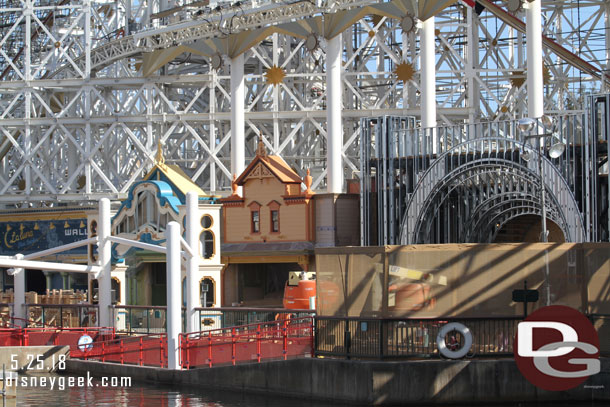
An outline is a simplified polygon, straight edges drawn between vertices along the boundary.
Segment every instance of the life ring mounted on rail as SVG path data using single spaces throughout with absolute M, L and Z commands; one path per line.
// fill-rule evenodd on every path
M 439 331 L 436 339 L 437 347 L 441 355 L 450 359 L 460 359 L 466 356 L 471 349 L 473 341 L 472 334 L 468 327 L 460 323 L 452 322 L 444 325 Z M 454 331 L 456 331 L 460 333 L 464 339 L 463 347 L 459 348 L 459 343 L 458 341 L 447 343 L 445 340 L 446 335 Z

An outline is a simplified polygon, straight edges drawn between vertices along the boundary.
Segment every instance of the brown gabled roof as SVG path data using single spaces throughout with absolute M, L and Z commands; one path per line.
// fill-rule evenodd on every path
M 300 183 L 303 181 L 296 172 L 279 156 L 265 156 L 257 155 L 236 180 L 237 185 L 243 186 L 245 179 L 256 166 L 259 162 L 266 166 L 274 176 L 283 183 Z

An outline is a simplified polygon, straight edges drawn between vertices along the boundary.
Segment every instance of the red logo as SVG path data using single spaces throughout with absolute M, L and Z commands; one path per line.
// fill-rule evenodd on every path
M 599 341 L 597 333 L 590 321 L 581 312 L 569 307 L 556 305 L 540 308 L 519 324 L 514 343 L 514 355 L 518 368 L 526 379 L 539 388 L 550 391 L 564 391 L 575 387 L 581 384 L 590 376 L 600 371 L 599 352 Z

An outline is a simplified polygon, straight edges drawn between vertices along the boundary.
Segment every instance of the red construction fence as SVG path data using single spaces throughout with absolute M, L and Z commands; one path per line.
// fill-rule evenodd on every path
M 313 356 L 313 317 L 308 317 L 293 319 L 284 319 L 272 322 L 253 324 L 195 333 L 181 334 L 180 339 L 181 359 L 182 367 L 186 369 L 205 366 L 209 367 L 221 365 L 235 365 L 239 363 L 258 362 L 265 360 L 285 360 L 289 358 Z
M 265 360 L 285 360 L 289 358 L 313 356 L 313 317 L 303 317 L 200 332 L 184 334 L 180 334 L 180 363 L 184 369 L 257 362 Z M 0 346 L 70 345 L 70 358 L 146 366 L 167 367 L 167 339 L 165 334 L 137 336 L 118 336 L 112 328 L 65 328 L 46 327 L 42 328 L 0 328 Z M 78 339 L 87 334 L 94 340 L 91 344 L 78 346 Z

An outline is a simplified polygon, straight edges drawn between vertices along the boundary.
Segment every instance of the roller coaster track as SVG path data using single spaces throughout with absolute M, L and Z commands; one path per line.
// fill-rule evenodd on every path
M 289 22 L 301 18 L 376 4 L 379 0 L 335 0 L 330 7 L 320 7 L 313 2 L 305 1 L 300 1 L 288 4 L 279 4 L 272 3 L 243 11 L 214 11 L 203 18 L 192 21 L 184 21 L 166 26 L 161 28 L 142 31 L 135 34 L 116 39 L 91 50 L 91 71 L 97 71 L 119 60 L 146 52 L 178 45 L 191 43 L 196 40 L 215 38 L 221 35 L 228 35 L 252 29 Z M 73 60 L 80 70 L 84 73 L 86 62 L 84 55 Z M 51 79 L 64 70 L 69 69 L 71 65 L 67 64 L 46 76 Z
M 568 63 L 574 67 L 586 73 L 599 80 L 610 82 L 610 77 L 599 68 L 593 65 L 567 49 L 547 36 L 543 35 L 543 46 L 549 49 Z M 489 0 L 477 0 L 477 2 L 483 6 L 498 18 L 513 28 L 524 34 L 526 33 L 526 24 L 518 18 L 506 11 Z

